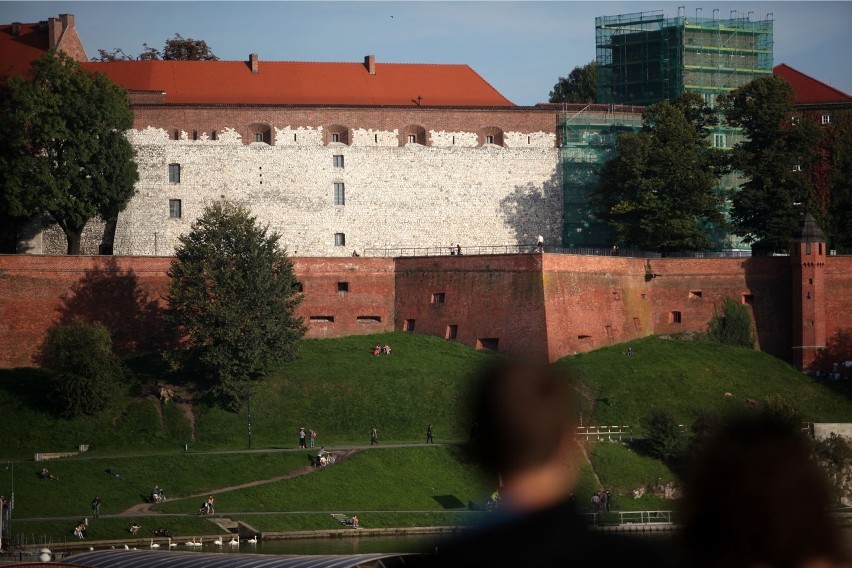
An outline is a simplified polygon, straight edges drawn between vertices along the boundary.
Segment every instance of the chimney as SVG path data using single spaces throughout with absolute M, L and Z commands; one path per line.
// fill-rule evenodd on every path
M 21 29 L 22 24 L 19 22 L 13 22 L 11 26 L 11 29 L 13 37 L 17 37 L 20 35 Z
M 63 23 L 63 30 L 67 30 L 69 28 L 74 28 L 74 14 L 59 14 L 59 18 Z
M 376 74 L 375 63 L 375 55 L 369 55 L 364 58 L 364 64 L 370 76 Z
M 56 48 L 62 36 L 63 28 L 63 22 L 58 18 L 48 18 L 48 49 L 52 50 Z
M 252 53 L 250 56 L 250 67 L 252 74 L 259 74 L 259 63 L 258 54 Z

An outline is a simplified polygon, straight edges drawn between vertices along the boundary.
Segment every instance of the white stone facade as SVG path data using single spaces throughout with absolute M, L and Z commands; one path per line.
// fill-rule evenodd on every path
M 248 207 L 263 224 L 282 235 L 281 242 L 293 256 L 347 256 L 355 250 L 433 247 L 520 244 L 533 244 L 538 233 L 550 244 L 561 243 L 563 209 L 561 172 L 554 134 L 506 132 L 503 137 L 504 146 L 478 145 L 476 132 L 428 132 L 431 147 L 413 143 L 399 147 L 399 131 L 351 130 L 351 145 L 332 143 L 324 145 L 322 128 L 287 127 L 275 128 L 274 145 L 260 143 L 243 144 L 236 132 L 225 129 L 214 139 L 189 140 L 182 132 L 179 140 L 170 140 L 166 130 L 151 128 L 127 133 L 136 150 L 140 176 L 135 197 L 119 217 L 114 243 L 115 255 L 172 255 L 178 238 L 210 203 L 222 198 Z M 169 164 L 180 164 L 180 183 L 169 182 Z M 170 200 L 180 200 L 180 218 L 170 217 Z M 344 204 L 335 204 L 335 184 L 342 184 Z

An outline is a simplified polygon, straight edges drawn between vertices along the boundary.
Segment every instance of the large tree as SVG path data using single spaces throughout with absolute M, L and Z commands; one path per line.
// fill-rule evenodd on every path
M 32 80 L 16 77 L 9 81 L 4 103 L 5 111 L 0 119 L 0 180 L 2 204 L 7 215 L 18 218 L 45 214 L 63 230 L 67 238 L 67 254 L 79 254 L 82 231 L 89 220 L 98 216 L 109 223 L 122 211 L 133 195 L 138 175 L 133 149 L 124 132 L 133 126 L 127 94 L 103 75 L 90 73 L 64 53 L 49 51 L 32 63 Z
M 183 341 L 173 355 L 173 360 L 180 365 L 199 365 L 210 382 L 211 394 L 218 403 L 231 410 L 237 410 L 249 394 L 252 381 L 260 377 L 274 364 L 295 359 L 298 353 L 298 342 L 306 330 L 301 318 L 294 313 L 301 299 L 291 261 L 278 244 L 280 236 L 260 226 L 247 209 L 224 202 L 217 202 L 207 208 L 188 234 L 182 236 L 170 272 L 167 318 Z
M 647 107 L 643 115 L 643 129 L 638 132 L 621 134 L 617 141 L 617 154 L 602 167 L 597 187 L 590 193 L 590 202 L 599 209 L 598 217 L 609 224 L 617 241 L 632 246 L 661 251 L 700 249 L 709 247 L 708 224 L 723 224 L 721 211 L 722 199 L 716 190 L 721 161 L 719 152 L 709 146 L 706 138 L 707 114 L 697 110 L 692 99 L 687 97 L 674 103 L 664 101 Z
M 719 98 L 727 122 L 732 126 L 742 128 L 745 140 L 735 145 L 732 156 L 732 165 L 745 176 L 746 180 L 733 197 L 731 215 L 735 234 L 742 236 L 745 242 L 753 243 L 754 248 L 767 251 L 785 251 L 789 249 L 789 240 L 802 220 L 805 210 L 813 204 L 814 195 L 807 171 L 814 157 L 813 151 L 819 135 L 814 124 L 807 120 L 799 120 L 794 107 L 794 94 L 791 85 L 782 79 L 771 76 L 757 79 L 732 92 L 730 96 Z
M 144 43 L 142 52 L 135 57 L 128 54 L 121 48 L 115 48 L 111 51 L 98 48 L 98 56 L 92 60 L 102 62 L 132 60 L 182 60 L 205 61 L 215 61 L 219 58 L 213 54 L 212 50 L 204 40 L 196 40 L 192 38 L 183 38 L 180 34 L 176 33 L 174 38 L 167 39 L 163 51 L 151 47 Z
M 593 103 L 596 101 L 597 81 L 597 62 L 593 60 L 585 65 L 576 67 L 569 73 L 568 77 L 559 77 L 558 81 L 549 95 L 549 102 L 554 103 L 564 102 L 575 103 Z

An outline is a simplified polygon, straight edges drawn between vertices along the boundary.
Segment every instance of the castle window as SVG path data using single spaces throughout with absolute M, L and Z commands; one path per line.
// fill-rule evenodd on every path
M 345 205 L 345 184 L 341 182 L 333 183 L 334 189 L 334 205 Z
M 181 200 L 179 199 L 169 199 L 169 218 L 179 219 L 182 217 Z
M 702 298 L 703 294 L 703 292 L 699 290 L 693 290 L 689 292 L 689 298 Z
M 831 122 L 831 115 L 829 114 L 825 114 L 821 116 L 821 124 L 825 125 L 826 124 L 830 124 Z
M 503 146 L 504 140 L 503 130 L 498 127 L 491 126 L 483 128 L 479 133 L 478 139 L 479 145 L 490 145 Z
M 315 316 L 310 316 L 309 321 L 313 323 L 334 323 L 334 316 L 322 315 L 317 315 Z
M 425 127 L 415 124 L 411 124 L 402 128 L 398 136 L 398 142 L 400 146 L 414 143 L 426 146 L 427 142 L 427 133 Z
M 745 305 L 754 305 L 754 298 L 753 294 L 743 294 L 742 297 L 742 304 Z
M 452 324 L 446 326 L 445 335 L 445 339 L 451 340 L 455 340 L 457 337 L 458 325 Z
M 486 136 L 485 137 L 485 143 L 488 144 L 494 144 L 494 136 L 492 135 L 488 135 Z
M 405 319 L 403 325 L 403 331 L 412 332 L 414 331 L 415 327 L 415 320 L 413 319 Z
M 407 138 L 408 143 L 415 143 L 417 142 L 417 138 L 416 135 L 410 134 Z
M 431 303 L 436 304 L 441 304 L 445 302 L 445 295 L 444 291 L 439 293 L 433 293 L 432 296 Z
M 808 242 L 806 244 L 806 254 L 809 255 L 811 254 L 811 244 L 812 243 Z
M 178 129 L 175 129 L 173 132 L 173 139 L 175 140 L 179 140 L 180 138 L 180 133 Z
M 180 164 L 169 164 L 168 168 L 169 178 L 169 182 L 174 183 L 180 183 L 181 168 Z
M 673 311 L 669 313 L 669 323 L 674 323 L 678 324 L 682 323 L 682 315 L 680 311 Z
M 476 349 L 481 350 L 494 351 L 498 351 L 499 342 L 499 338 L 478 338 L 476 342 Z
M 271 127 L 265 123 L 253 123 L 248 126 L 249 137 L 248 139 L 253 143 L 265 143 L 271 145 L 272 143 L 272 134 Z
M 331 136 L 331 142 L 338 142 L 340 141 L 340 137 L 339 133 L 332 133 Z
M 197 130 L 193 130 L 192 133 L 192 139 L 197 141 L 198 139 L 198 132 Z
M 210 139 L 214 141 L 218 139 L 217 136 L 217 132 L 216 130 L 212 130 L 211 132 Z
M 263 142 L 263 133 L 259 132 L 255 132 L 257 133 L 254 133 L 254 142 Z
M 335 233 L 334 236 L 334 245 L 337 246 L 345 246 L 346 244 L 345 234 L 343 233 Z
M 368 324 L 381 323 L 381 316 L 373 315 L 362 316 L 364 315 L 356 317 L 358 323 L 363 323 Z
M 342 155 L 334 155 L 333 158 L 333 167 L 336 168 L 344 168 L 344 156 Z
M 349 291 L 349 283 L 347 282 L 338 282 L 337 285 L 338 292 L 343 293 L 348 293 Z

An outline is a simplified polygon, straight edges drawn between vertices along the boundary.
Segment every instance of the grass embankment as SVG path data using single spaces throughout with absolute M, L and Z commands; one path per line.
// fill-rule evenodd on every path
M 786 363 L 767 354 L 747 349 L 729 347 L 708 341 L 687 341 L 649 337 L 629 343 L 635 354 L 631 358 L 623 355 L 628 344 L 617 345 L 563 359 L 556 364 L 581 383 L 581 391 L 587 395 L 583 410 L 586 423 L 600 425 L 631 425 L 640 434 L 642 422 L 656 410 L 669 410 L 681 423 L 689 424 L 701 413 L 718 413 L 746 408 L 746 398 L 762 403 L 770 396 L 780 396 L 797 409 L 808 422 L 852 422 L 852 387 L 810 377 L 799 372 Z

